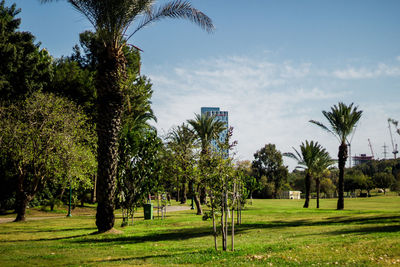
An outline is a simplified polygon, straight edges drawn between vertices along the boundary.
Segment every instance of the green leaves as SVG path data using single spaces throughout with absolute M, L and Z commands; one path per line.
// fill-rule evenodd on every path
M 23 102 L 2 109 L 0 116 L 0 147 L 12 160 L 14 164 L 14 172 L 18 173 L 24 179 L 27 193 L 34 195 L 37 189 L 53 178 L 54 182 L 72 181 L 76 183 L 83 183 L 86 187 L 90 186 L 90 178 L 95 171 L 95 158 L 93 153 L 95 149 L 95 140 L 94 131 L 87 123 L 87 118 L 72 102 L 52 94 L 46 94 L 39 92 L 35 92 Z
M 225 130 L 225 126 L 224 122 L 217 120 L 215 116 L 210 115 L 208 114 L 196 114 L 194 119 L 187 120 L 188 122 L 196 133 L 199 140 L 201 141 L 202 153 L 207 153 L 212 140 L 217 139 L 220 133 Z
M 7 105 L 13 102 L 23 99 L 25 95 L 44 88 L 50 82 L 51 76 L 51 58 L 47 51 L 39 49 L 39 45 L 34 43 L 34 37 L 31 33 L 17 31 L 21 21 L 15 17 L 20 11 L 15 4 L 10 7 L 5 7 L 3 0 L 0 3 L 0 91 L 0 101 Z
M 285 156 L 294 159 L 299 162 L 297 168 L 305 169 L 313 175 L 317 175 L 321 173 L 335 163 L 331 158 L 328 152 L 317 142 L 312 141 L 310 142 L 306 140 L 304 144 L 304 141 L 300 146 L 300 152 L 293 148 L 296 154 L 290 153 L 292 152 L 282 154 Z
M 346 139 L 353 131 L 357 123 L 360 119 L 363 111 L 359 111 L 357 106 L 353 106 L 353 102 L 349 106 L 339 101 L 338 105 L 331 106 L 331 111 L 321 111 L 329 123 L 329 128 L 320 122 L 314 120 L 310 120 L 311 123 L 315 124 L 325 130 L 331 133 L 338 138 L 338 139 L 342 144 L 346 144 Z

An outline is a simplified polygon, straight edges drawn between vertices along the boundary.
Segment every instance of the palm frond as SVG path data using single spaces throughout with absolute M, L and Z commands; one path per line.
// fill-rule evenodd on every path
M 186 1 L 177 0 L 166 4 L 163 6 L 155 9 L 151 9 L 145 13 L 143 18 L 137 27 L 127 39 L 127 40 L 131 38 L 135 33 L 144 27 L 150 24 L 163 18 L 180 18 L 187 19 L 200 26 L 200 27 L 208 32 L 212 32 L 214 30 L 214 26 L 210 18 L 200 11 L 192 7 L 190 3 Z
M 313 120 L 309 120 L 309 122 L 314 124 L 318 126 L 329 133 L 333 135 L 339 140 L 336 133 L 330 129 L 322 123 L 318 121 Z

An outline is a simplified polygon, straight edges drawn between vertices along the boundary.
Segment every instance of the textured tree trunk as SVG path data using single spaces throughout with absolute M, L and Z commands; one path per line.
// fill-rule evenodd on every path
M 317 199 L 317 208 L 319 208 L 320 192 L 320 179 L 318 178 L 316 178 L 316 183 Z
M 97 128 L 98 142 L 97 155 L 98 165 L 96 193 L 98 203 L 96 217 L 96 224 L 99 232 L 104 232 L 113 228 L 115 219 L 114 212 L 114 197 L 117 168 L 118 138 L 121 125 L 121 117 L 123 106 L 123 97 L 122 86 L 126 79 L 125 58 L 123 53 L 110 48 L 104 50 L 99 56 L 99 61 L 96 80 L 98 117 L 97 120 Z
M 198 215 L 202 215 L 203 213 L 202 214 L 202 209 L 200 201 L 197 195 L 195 193 L 194 197 L 194 201 L 196 206 L 197 212 L 196 214 Z
M 344 208 L 344 174 L 345 164 L 347 160 L 348 154 L 347 150 L 347 146 L 344 142 L 339 146 L 338 161 L 339 172 L 338 187 L 338 195 L 337 210 L 343 210 Z
M 307 171 L 305 179 L 305 191 L 306 189 L 305 202 L 303 208 L 308 208 L 309 206 L 310 197 L 311 183 L 311 176 Z
M 182 204 L 186 203 L 187 199 L 187 193 L 186 186 L 186 182 L 184 182 L 182 183 L 181 192 L 181 196 L 180 203 Z
M 97 175 L 94 175 L 93 180 L 94 180 L 94 184 L 93 182 L 94 186 L 92 192 L 92 200 L 91 198 L 92 203 L 95 203 L 97 201 L 96 198 L 96 191 L 97 179 Z
M 234 218 L 234 207 L 232 207 L 231 222 L 231 228 L 232 226 L 231 231 L 231 250 L 234 251 L 234 223 L 235 225 Z
M 29 199 L 25 192 L 21 191 L 18 191 L 17 193 L 16 204 L 16 208 L 15 210 L 17 214 L 17 216 L 14 222 L 25 221 L 26 219 L 26 209 L 29 202 Z
M 17 214 L 17 216 L 14 222 L 25 221 L 26 219 L 26 209 L 32 197 L 28 195 L 24 186 L 24 182 L 25 178 L 23 172 L 21 172 L 18 177 L 18 181 L 17 188 L 16 197 L 15 210 Z
M 273 199 L 277 199 L 278 191 L 278 187 L 279 183 L 275 182 L 274 183 L 273 198 Z
M 228 228 L 228 222 L 229 210 L 227 201 L 228 201 L 227 197 L 227 193 L 225 190 L 225 195 L 224 199 L 225 203 L 224 205 L 225 211 L 224 209 L 225 217 L 225 229 L 224 236 L 225 234 L 224 251 L 228 250 L 227 249 L 227 244 Z
M 206 189 L 203 185 L 200 189 L 200 203 L 203 205 L 207 204 L 206 198 L 207 196 Z
M 180 198 L 180 190 L 181 189 L 177 188 L 176 201 L 177 202 L 179 202 Z
M 202 211 L 201 203 L 199 198 L 198 195 L 194 192 L 193 183 L 192 184 L 192 196 L 194 200 L 196 206 L 197 212 L 196 214 L 198 215 L 202 215 L 203 214 Z M 199 186 L 197 186 L 197 191 L 199 190 Z
M 213 227 L 213 232 L 214 242 L 215 250 L 218 251 L 217 240 L 217 232 L 215 218 L 215 211 L 214 204 L 215 204 L 213 200 L 212 196 L 210 196 L 212 217 Z
M 224 219 L 224 215 L 226 216 L 225 212 L 224 201 L 223 199 L 223 203 L 221 207 L 221 229 L 222 243 L 222 247 L 223 251 L 226 251 L 226 239 L 225 230 Z

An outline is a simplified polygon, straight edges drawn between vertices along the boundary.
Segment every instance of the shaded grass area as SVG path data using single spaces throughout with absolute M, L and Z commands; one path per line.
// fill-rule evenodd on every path
M 345 211 L 335 211 L 336 199 L 324 199 L 320 202 L 323 209 L 302 209 L 303 201 L 291 200 L 257 200 L 242 213 L 242 225 L 236 225 L 235 252 L 216 252 L 213 248 L 212 226 L 210 221 L 202 221 L 201 216 L 196 216 L 194 211 L 184 211 L 169 213 L 165 220 L 144 221 L 143 218 L 137 218 L 132 226 L 120 228 L 121 220 L 117 218 L 116 225 L 123 234 L 94 234 L 96 230 L 94 216 L 74 216 L 70 218 L 64 217 L 23 222 L 0 224 L 0 266 L 30 265 L 73 266 L 90 266 L 175 265 L 242 266 L 246 265 L 263 266 L 311 266 L 326 265 L 353 266 L 386 266 L 390 264 L 400 265 L 400 197 L 377 197 L 365 199 L 345 199 Z

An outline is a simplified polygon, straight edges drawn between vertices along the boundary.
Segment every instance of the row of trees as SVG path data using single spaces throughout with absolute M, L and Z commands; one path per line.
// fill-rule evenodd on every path
M 195 119 L 173 130 L 163 141 L 158 137 L 155 129 L 149 125 L 149 120 L 155 120 L 150 104 L 152 92 L 149 80 L 140 74 L 140 57 L 137 48 L 128 46 L 123 35 L 137 15 L 143 15 L 144 24 L 139 25 L 138 29 L 162 17 L 177 17 L 188 18 L 208 30 L 212 30 L 212 24 L 208 17 L 190 6 L 187 2 L 175 1 L 155 10 L 152 6 L 152 1 L 145 1 L 134 8 L 121 8 L 134 3 L 123 1 L 68 1 L 94 23 L 96 32 L 86 32 L 80 35 L 80 46 L 75 46 L 73 55 L 55 60 L 35 43 L 33 35 L 18 31 L 20 20 L 15 17 L 19 12 L 15 5 L 7 8 L 2 0 L 0 22 L 4 33 L 0 45 L 0 55 L 2 59 L 1 82 L 0 137 L 2 182 L 10 185 L 7 194 L 2 195 L 1 208 L 16 207 L 17 215 L 16 221 L 25 220 L 25 208 L 36 201 L 62 198 L 67 187 L 72 186 L 82 196 L 92 191 L 92 199 L 98 202 L 96 220 L 99 233 L 111 229 L 114 223 L 114 208 L 115 202 L 124 209 L 126 218 L 133 217 L 135 209 L 145 201 L 147 195 L 163 191 L 173 194 L 179 192 L 181 202 L 185 202 L 188 194 L 195 199 L 198 215 L 203 213 L 201 205 L 209 205 L 214 226 L 220 217 L 224 251 L 227 247 L 227 219 L 234 209 L 241 206 L 246 195 L 242 180 L 243 176 L 225 152 L 233 145 L 227 140 L 219 144 L 220 148 L 216 150 L 210 149 L 210 141 L 216 138 L 223 127 L 214 117 L 197 115 Z M 218 228 L 213 227 L 215 236 Z M 117 21 L 120 15 L 123 21 Z M 118 12 L 109 16 L 114 10 Z
M 131 62 L 129 56 L 138 53 L 129 48 L 127 42 L 137 31 L 150 24 L 163 18 L 181 18 L 188 19 L 197 24 L 207 31 L 212 31 L 214 25 L 206 15 L 192 7 L 189 2 L 179 1 L 169 2 L 160 7 L 154 7 L 154 1 L 77 1 L 69 0 L 68 2 L 79 12 L 86 17 L 93 26 L 94 32 L 85 39 L 86 56 L 82 62 L 79 54 L 70 60 L 77 62 L 65 68 L 83 67 L 89 72 L 80 74 L 90 76 L 87 85 L 95 90 L 87 95 L 86 107 L 98 107 L 92 113 L 92 120 L 96 126 L 96 158 L 98 163 L 96 173 L 97 199 L 98 205 L 97 209 L 96 222 L 99 232 L 110 230 L 114 224 L 114 209 L 115 189 L 118 171 L 119 142 L 121 138 L 125 114 L 132 114 L 132 105 L 140 106 L 134 98 L 132 103 L 129 94 L 136 90 L 137 86 L 132 86 L 132 80 L 138 86 L 137 75 L 139 68 L 138 60 Z M 2 106 L 10 105 L 7 100 L 15 101 L 19 96 L 21 100 L 28 99 L 33 91 L 39 90 L 46 91 L 48 87 L 46 81 L 52 81 L 51 59 L 46 52 L 33 43 L 34 37 L 28 33 L 21 33 L 16 31 L 20 22 L 15 17 L 19 12 L 13 4 L 10 8 L 5 7 L 3 0 L 1 4 L 2 20 L 2 41 L 1 53 L 2 61 L 1 88 L 3 93 Z M 3 151 L 8 151 L 9 142 L 2 142 L 8 138 L 2 138 L 1 143 L 7 148 Z M 9 155 L 5 155 L 6 161 L 1 163 L 8 164 L 13 158 Z M 131 25 L 137 21 L 135 30 L 128 34 Z M 30 163 L 30 169 L 34 169 L 37 163 Z M 57 89 L 64 95 L 64 86 Z M 52 173 L 47 173 L 45 177 L 53 177 Z M 23 220 L 25 216 L 19 216 L 17 220 Z M 1 113 L 12 112 L 9 108 Z M 42 2 L 52 2 L 49 0 L 42 0 Z M 62 78 L 57 81 L 66 82 Z M 40 186 L 35 186 L 36 191 Z
M 24 220 L 27 205 L 35 205 L 47 202 L 55 203 L 63 199 L 65 189 L 71 186 L 82 201 L 88 201 L 87 193 L 92 192 L 92 201 L 99 197 L 103 199 L 104 190 L 92 190 L 96 185 L 98 165 L 96 154 L 98 139 L 95 131 L 97 118 L 101 116 L 96 108 L 98 96 L 95 87 L 96 68 L 98 61 L 96 54 L 98 42 L 95 33 L 87 32 L 80 35 L 80 46 L 75 46 L 73 56 L 58 59 L 54 59 L 43 49 L 34 43 L 35 38 L 31 33 L 17 31 L 21 21 L 16 17 L 20 11 L 13 5 L 7 8 L 2 0 L 0 4 L 0 27 L 2 31 L 0 42 L 1 69 L 0 74 L 0 145 L 1 149 L 0 156 L 1 186 L 0 211 L 15 208 L 17 212 L 16 221 Z M 127 81 L 123 88 L 122 130 L 118 131 L 119 152 L 120 156 L 116 165 L 120 166 L 131 157 L 138 156 L 147 145 L 146 140 L 156 143 L 160 141 L 155 130 L 149 126 L 148 121 L 155 118 L 150 107 L 150 100 L 152 93 L 151 84 L 147 78 L 139 75 L 140 58 L 137 49 L 124 47 L 122 51 L 125 55 L 126 75 Z M 121 166 L 119 177 L 124 177 L 123 170 Z
M 363 113 L 353 104 L 347 105 L 341 102 L 337 105 L 334 105 L 331 110 L 322 112 L 328 122 L 327 126 L 320 122 L 313 120 L 309 121 L 335 136 L 339 142 L 338 163 L 338 169 L 334 168 L 335 161 L 331 158 L 326 149 L 316 142 L 307 140 L 300 145 L 300 151 L 294 148 L 294 153 L 290 152 L 283 153 L 283 155 L 296 160 L 298 164 L 296 170 L 288 175 L 287 170 L 282 164 L 282 154 L 276 150 L 274 145 L 270 144 L 261 149 L 254 154 L 255 159 L 252 164 L 252 168 L 250 172 L 255 178 L 254 186 L 256 193 L 260 196 L 265 196 L 264 192 L 273 187 L 271 197 L 276 198 L 278 190 L 285 190 L 296 189 L 305 192 L 305 200 L 304 207 L 309 208 L 310 195 L 312 188 L 315 188 L 317 203 L 317 208 L 319 208 L 319 201 L 321 190 L 327 195 L 333 195 L 334 192 L 338 197 L 337 209 L 344 209 L 344 193 L 366 190 L 368 196 L 370 190 L 374 188 L 381 188 L 385 194 L 387 187 L 394 191 L 399 191 L 400 183 L 399 167 L 395 161 L 372 161 L 347 170 L 345 175 L 345 163 L 348 157 L 347 138 L 354 130 Z M 391 120 L 393 125 L 397 126 L 397 121 Z

